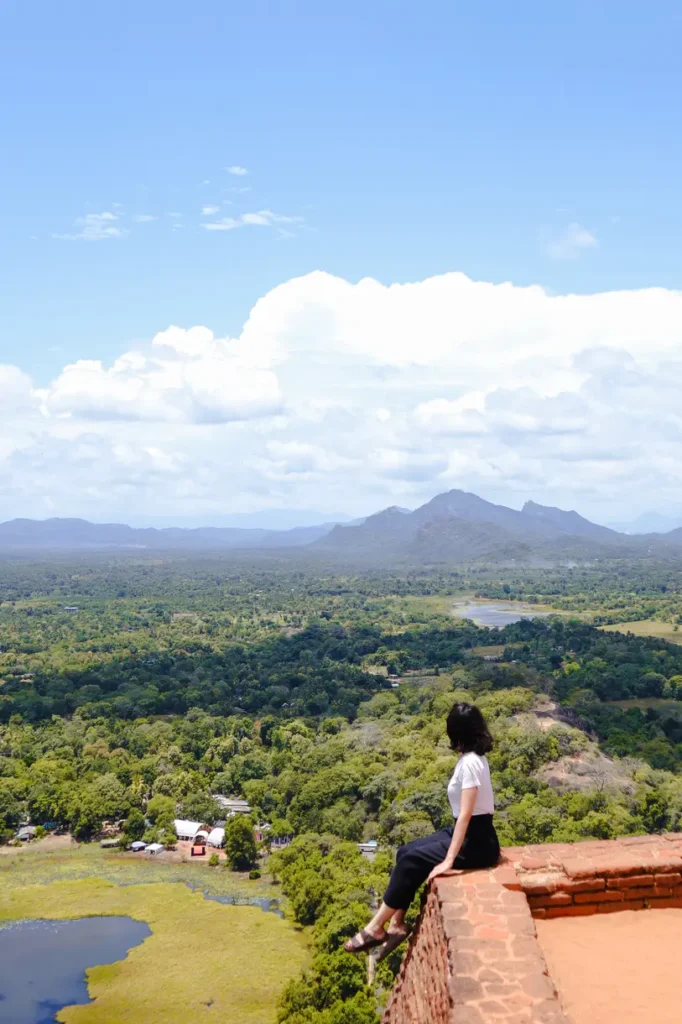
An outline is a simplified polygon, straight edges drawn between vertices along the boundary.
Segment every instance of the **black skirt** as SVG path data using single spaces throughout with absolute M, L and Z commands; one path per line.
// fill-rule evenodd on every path
M 398 849 L 396 862 L 384 898 L 384 903 L 393 909 L 407 910 L 420 886 L 425 882 L 433 867 L 445 860 L 454 830 L 454 824 L 431 835 L 406 844 Z M 492 867 L 498 862 L 500 855 L 500 845 L 493 823 L 493 816 L 488 814 L 471 816 L 464 841 L 454 863 L 455 869 L 471 869 Z

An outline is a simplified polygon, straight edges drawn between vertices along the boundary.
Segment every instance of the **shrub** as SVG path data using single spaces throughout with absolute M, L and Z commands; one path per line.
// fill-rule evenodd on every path
M 218 866 L 219 862 L 219 855 L 215 852 L 211 854 L 211 855 L 208 861 L 208 867 L 214 867 Z
M 261 876 L 261 872 L 257 869 L 252 869 L 249 873 L 249 879 L 254 880 L 258 880 Z

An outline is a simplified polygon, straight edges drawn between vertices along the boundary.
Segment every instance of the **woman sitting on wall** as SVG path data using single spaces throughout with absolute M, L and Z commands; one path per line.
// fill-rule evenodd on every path
M 418 839 L 399 848 L 396 862 L 380 908 L 369 924 L 344 945 L 347 952 L 364 952 L 382 945 L 378 959 L 385 957 L 406 938 L 410 930 L 403 919 L 420 885 L 454 869 L 490 868 L 498 862 L 500 853 L 499 841 L 493 824 L 494 800 L 486 754 L 492 747 L 492 738 L 482 713 L 472 704 L 461 702 L 454 705 L 447 717 L 447 732 L 452 748 L 460 754 L 447 789 L 455 823 L 432 835 Z

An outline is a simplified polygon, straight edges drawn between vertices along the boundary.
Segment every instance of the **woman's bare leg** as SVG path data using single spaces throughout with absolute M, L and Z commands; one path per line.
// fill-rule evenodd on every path
M 405 923 L 405 918 L 406 910 L 399 909 L 390 920 L 387 931 L 391 934 L 398 933 L 406 933 L 408 929 Z
M 375 937 L 380 937 L 384 930 L 385 924 L 394 919 L 396 915 L 401 914 L 404 916 L 404 911 L 391 908 L 382 902 L 378 911 L 365 928 L 365 930 Z

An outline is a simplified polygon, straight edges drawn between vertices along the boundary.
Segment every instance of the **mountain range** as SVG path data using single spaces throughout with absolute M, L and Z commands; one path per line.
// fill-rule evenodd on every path
M 599 558 L 682 555 L 682 527 L 663 534 L 629 535 L 591 522 L 577 513 L 528 501 L 520 511 L 489 502 L 474 494 L 456 489 L 439 495 L 413 511 L 394 506 L 350 523 L 327 523 L 284 530 L 253 529 L 232 527 L 168 528 L 135 528 L 120 524 L 96 524 L 80 519 L 16 519 L 0 524 L 0 551 L 93 550 L 286 551 L 311 558 L 340 559 L 355 563 L 404 564 L 531 561 L 585 560 Z
M 338 525 L 312 545 L 318 549 L 351 557 L 400 559 L 409 562 L 460 562 L 485 559 L 492 561 L 526 560 L 534 558 L 594 557 L 643 548 L 642 538 L 632 538 L 591 522 L 575 512 L 541 505 L 529 500 L 520 511 L 491 503 L 471 493 L 454 490 L 439 495 L 410 514 L 398 508 L 389 508 L 369 517 L 360 526 Z

